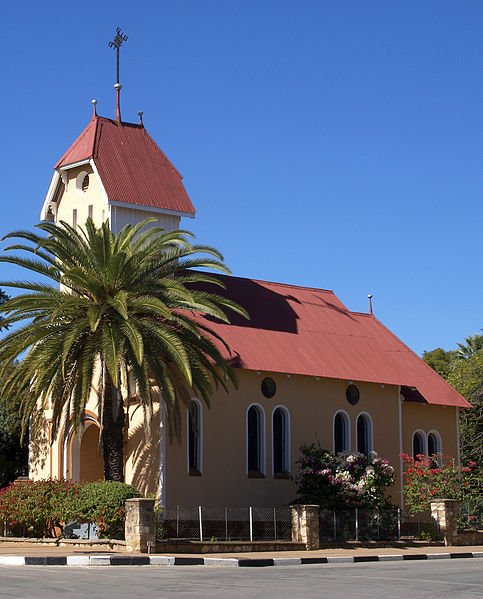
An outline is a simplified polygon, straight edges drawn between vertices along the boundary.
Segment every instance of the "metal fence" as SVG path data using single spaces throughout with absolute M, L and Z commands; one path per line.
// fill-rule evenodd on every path
M 163 509 L 159 516 L 158 537 L 165 539 L 211 541 L 230 541 L 291 540 L 291 511 L 289 507 L 258 508 L 254 507 L 238 508 L 226 507 L 218 508 L 198 506 L 194 507 L 185 507 L 177 506 L 176 509 Z
M 379 511 L 371 511 L 356 509 L 339 511 L 335 510 L 319 510 L 319 529 L 321 542 L 334 541 L 365 541 L 396 540 L 401 538 L 401 512 L 397 507 Z
M 458 528 L 464 530 L 483 530 L 483 500 L 476 502 L 464 502 L 459 505 L 459 509 Z

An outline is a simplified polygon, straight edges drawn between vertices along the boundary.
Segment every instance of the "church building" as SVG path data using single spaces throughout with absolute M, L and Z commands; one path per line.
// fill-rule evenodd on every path
M 233 354 L 229 357 L 236 369 L 240 388 L 215 392 L 209 408 L 193 396 L 191 410 L 184 410 L 181 439 L 170 442 L 162 405 L 156 407 L 152 438 L 146 439 L 142 411 L 135 397 L 129 398 L 125 456 L 125 479 L 145 494 L 156 495 L 164 506 L 278 506 L 292 503 L 297 492 L 293 481 L 300 445 L 318 440 L 323 447 L 338 452 L 376 452 L 395 467 L 397 477 L 391 500 L 400 504 L 402 488 L 402 454 L 444 454 L 458 459 L 458 411 L 470 405 L 371 313 L 351 312 L 332 291 L 224 275 L 226 293 L 250 313 L 250 321 L 234 316 L 230 324 L 210 322 L 210 326 L 227 342 Z M 98 116 L 95 101 L 92 118 L 82 133 L 55 164 L 53 176 L 41 212 L 41 220 L 65 221 L 77 228 L 90 216 L 98 226 L 107 218 L 115 233 L 127 224 L 154 217 L 154 225 L 170 230 L 180 227 L 181 220 L 195 217 L 195 210 L 183 185 L 181 175 L 146 131 L 140 114 L 140 123 L 129 123 L 121 120 L 118 87 L 117 119 Z M 80 434 L 60 432 L 54 443 L 49 444 L 51 409 L 46 408 L 45 438 L 32 441 L 29 473 L 32 478 L 63 478 L 77 480 L 96 480 L 103 477 L 102 458 L 98 452 L 99 424 L 96 413 L 97 396 L 94 388 Z

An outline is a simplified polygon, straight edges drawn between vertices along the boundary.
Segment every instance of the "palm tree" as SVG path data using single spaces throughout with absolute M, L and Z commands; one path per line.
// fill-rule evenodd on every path
M 8 297 L 6 293 L 1 289 L 0 290 L 0 306 L 7 301 Z M 4 325 L 2 325 L 3 318 L 0 315 L 0 330 L 2 329 Z
M 18 324 L 0 343 L 0 376 L 4 381 L 3 395 L 10 397 L 29 389 L 21 406 L 23 430 L 31 423 L 38 426 L 48 399 L 53 406 L 52 431 L 54 440 L 63 424 L 66 435 L 69 426 L 79 430 L 92 387 L 98 390 L 98 416 L 100 424 L 105 476 L 107 480 L 123 481 L 125 404 L 133 386 L 144 411 L 147 426 L 152 415 L 153 398 L 161 396 L 165 403 L 170 431 L 179 432 L 180 405 L 196 395 L 209 404 L 210 395 L 220 385 L 227 390 L 227 382 L 237 383 L 234 374 L 222 353 L 229 350 L 215 333 L 194 318 L 201 314 L 228 322 L 227 309 L 247 316 L 243 308 L 209 289 L 211 285 L 223 286 L 219 278 L 195 268 L 209 268 L 228 273 L 220 254 L 210 247 L 191 244 L 191 234 L 180 230 L 166 232 L 156 227 L 144 229 L 145 222 L 124 227 L 116 237 L 106 221 L 99 229 L 88 219 L 85 228 L 74 229 L 65 222 L 58 224 L 44 222 L 36 226 L 47 236 L 22 230 L 5 236 L 19 241 L 4 251 L 19 250 L 28 254 L 1 256 L 0 261 L 12 263 L 50 280 L 46 282 L 11 281 L 0 283 L 5 287 L 22 289 L 23 293 L 5 302 L 1 309 L 6 315 L 3 325 Z M 13 370 L 8 366 L 19 359 L 19 365 Z
M 483 352 L 483 335 L 475 334 L 476 335 L 471 335 L 466 338 L 464 343 L 457 343 L 458 347 L 457 351 L 460 358 L 467 359 L 478 353 Z

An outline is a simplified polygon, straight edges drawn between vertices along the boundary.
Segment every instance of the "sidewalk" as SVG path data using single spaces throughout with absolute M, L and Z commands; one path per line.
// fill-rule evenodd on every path
M 0 542 L 0 565 L 60 565 L 83 566 L 132 565 L 201 565 L 246 567 L 247 566 L 272 566 L 335 563 L 356 563 L 361 562 L 471 558 L 483 558 L 483 546 L 445 547 L 436 546 L 376 548 L 335 548 L 312 551 L 300 551 L 206 554 L 202 555 L 184 554 L 169 555 L 155 554 L 150 555 L 132 554 L 117 550 L 86 549 L 79 547 L 59 547 L 41 543 L 8 543 Z

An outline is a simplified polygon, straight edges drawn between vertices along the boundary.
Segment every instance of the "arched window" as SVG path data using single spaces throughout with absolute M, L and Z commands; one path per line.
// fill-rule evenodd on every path
M 282 407 L 278 407 L 273 411 L 272 420 L 273 448 L 273 472 L 275 476 L 287 475 L 290 471 L 290 442 L 289 433 L 290 429 L 289 422 L 289 415 L 286 409 Z
M 200 403 L 196 400 L 191 400 L 188 411 L 188 468 L 189 474 L 195 476 L 201 474 L 202 468 L 202 464 L 201 460 L 202 454 L 202 416 Z
M 357 419 L 357 423 L 356 427 L 357 433 L 357 451 L 362 454 L 367 455 L 372 451 L 372 427 L 370 417 L 366 414 L 360 414 Z
M 247 469 L 249 476 L 263 475 L 264 471 L 264 415 L 261 406 L 252 405 L 247 412 Z
M 422 432 L 416 431 L 413 435 L 413 458 L 416 459 L 418 455 L 425 455 L 425 442 L 424 437 Z
M 432 431 L 428 433 L 427 441 L 428 453 L 428 457 L 434 457 L 435 466 L 441 466 L 441 443 L 439 433 L 435 432 L 436 431 Z
M 333 444 L 335 453 L 347 453 L 350 451 L 349 432 L 350 431 L 349 418 L 345 412 L 340 411 L 335 414 L 333 425 Z

